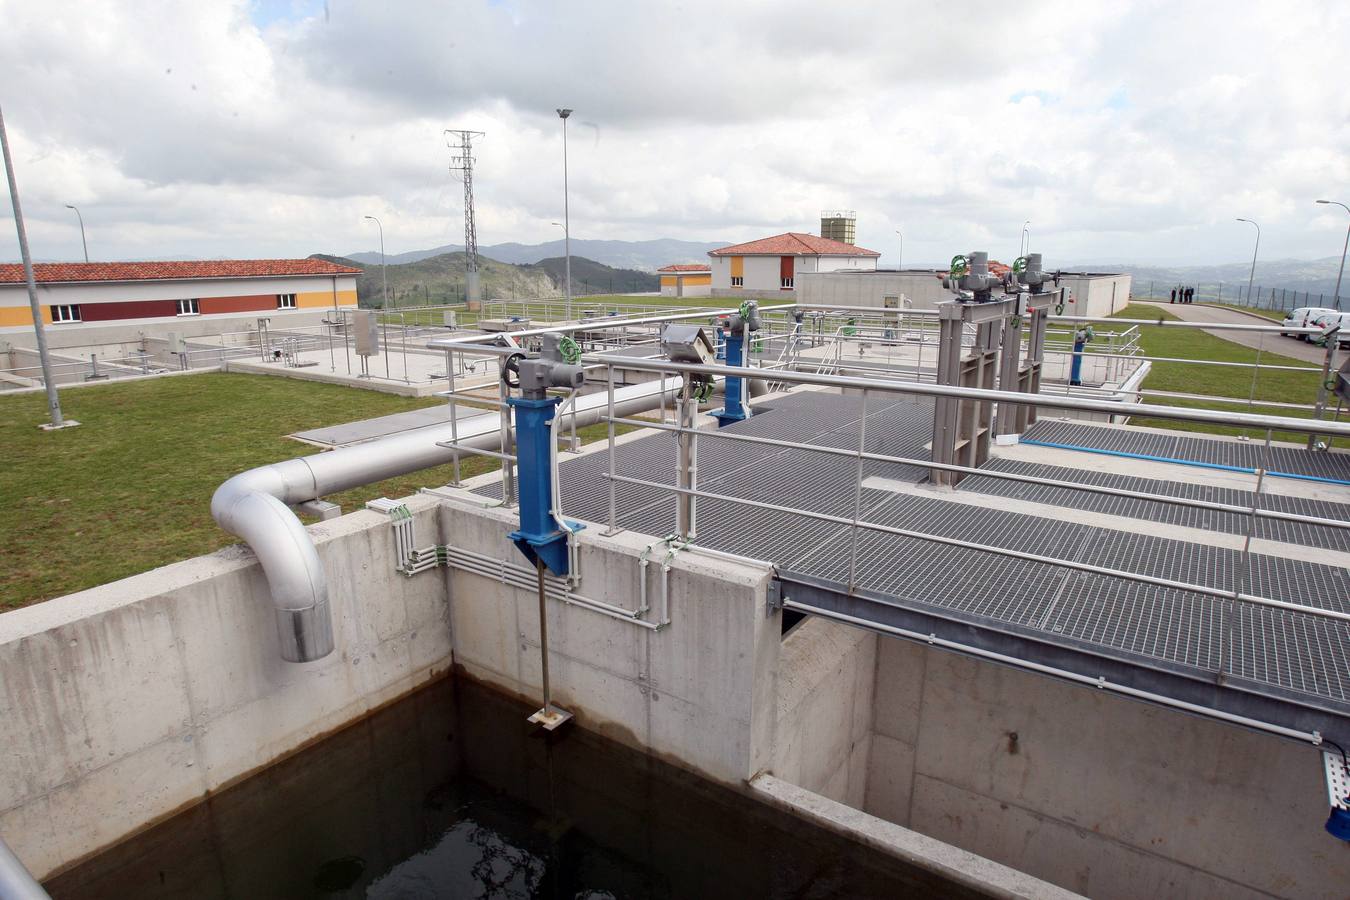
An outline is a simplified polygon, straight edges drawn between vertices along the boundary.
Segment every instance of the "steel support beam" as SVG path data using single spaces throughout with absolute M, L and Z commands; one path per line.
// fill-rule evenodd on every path
M 1304 695 L 1271 686 L 1127 652 L 925 604 L 909 602 L 861 588 L 849 593 L 845 585 L 780 570 L 778 576 L 784 608 L 811 615 L 849 619 L 854 624 L 881 633 L 936 645 L 945 649 L 1024 669 L 1229 722 L 1294 737 L 1319 734 L 1344 744 L 1350 737 L 1350 704 Z

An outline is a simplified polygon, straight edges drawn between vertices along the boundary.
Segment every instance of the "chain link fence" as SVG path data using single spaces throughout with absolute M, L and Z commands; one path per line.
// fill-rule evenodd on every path
M 1252 285 L 1250 292 L 1246 283 L 1203 282 L 1174 284 L 1157 281 L 1136 281 L 1134 283 L 1134 296 L 1138 299 L 1149 299 L 1167 302 L 1173 298 L 1172 291 L 1177 290 L 1176 300 L 1180 302 L 1180 292 L 1186 288 L 1194 289 L 1193 301 L 1269 310 L 1286 311 L 1301 307 L 1320 307 L 1338 309 L 1348 306 L 1344 292 L 1338 301 L 1333 293 Z

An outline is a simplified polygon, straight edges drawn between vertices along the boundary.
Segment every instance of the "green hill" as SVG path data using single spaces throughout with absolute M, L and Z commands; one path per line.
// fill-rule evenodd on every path
M 463 302 L 465 253 L 453 252 L 410 263 L 387 266 L 389 307 L 456 304 Z M 532 265 L 514 265 L 480 257 L 481 294 L 484 299 L 528 299 L 559 296 L 564 292 L 564 258 L 548 259 Z M 617 269 L 580 257 L 572 257 L 573 295 L 656 291 L 659 286 L 659 278 L 653 274 L 630 269 Z M 360 306 L 376 308 L 383 306 L 382 266 L 324 254 L 315 254 L 311 257 L 363 269 L 356 281 Z
M 621 294 L 653 292 L 659 290 L 659 275 L 638 270 L 615 268 L 581 257 L 574 256 L 571 260 L 571 271 L 574 296 L 593 294 Z M 565 260 L 562 256 L 542 260 L 535 264 L 517 267 L 522 269 L 539 270 L 547 273 L 559 291 L 563 288 L 565 281 Z

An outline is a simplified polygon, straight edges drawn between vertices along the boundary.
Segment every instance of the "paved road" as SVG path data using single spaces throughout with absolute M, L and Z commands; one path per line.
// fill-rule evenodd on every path
M 1308 362 L 1320 366 L 1325 359 L 1325 349 L 1290 337 L 1282 337 L 1278 333 L 1236 332 L 1220 330 L 1205 332 L 1220 338 L 1255 349 L 1263 346 L 1265 350 Z M 1186 321 L 1243 324 L 1262 324 L 1264 317 L 1229 309 L 1199 304 L 1170 304 L 1135 300 L 1138 305 L 1159 307 Z M 1345 359 L 1345 351 L 1338 351 L 1333 368 Z M 1269 319 L 1268 324 L 1279 324 Z

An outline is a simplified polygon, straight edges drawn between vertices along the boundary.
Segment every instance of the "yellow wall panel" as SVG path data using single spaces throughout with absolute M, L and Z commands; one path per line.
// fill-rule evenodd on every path
M 730 273 L 731 277 L 743 277 L 744 273 L 744 258 L 739 256 L 732 256 L 730 262 Z
M 686 276 L 684 280 L 685 285 L 689 286 L 698 285 L 710 285 L 712 281 L 711 274 L 698 275 Z
M 0 308 L 0 327 L 32 326 L 32 319 L 30 309 L 26 306 L 12 307 Z M 42 306 L 44 322 L 50 322 L 50 313 L 48 307 Z
M 675 286 L 676 282 L 675 276 L 665 275 L 660 276 L 660 285 L 663 287 L 671 287 Z
M 330 307 L 334 306 L 334 292 L 330 291 L 323 291 L 300 293 L 296 295 L 296 308 L 307 308 Z M 353 307 L 357 305 L 357 295 L 355 290 L 336 291 L 337 303 L 340 307 Z

